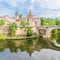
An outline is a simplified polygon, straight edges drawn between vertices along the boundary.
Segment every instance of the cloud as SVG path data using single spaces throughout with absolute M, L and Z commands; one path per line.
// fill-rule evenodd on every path
M 21 0 L 23 1 L 19 0 L 5 0 L 2 2 L 5 2 L 12 7 L 18 7 L 20 3 L 21 4 L 24 4 L 26 0 Z
M 60 8 L 60 0 L 31 0 L 31 3 L 34 4 L 38 4 L 40 7 L 50 9 L 60 9 L 59 6 Z
M 34 8 L 34 11 L 33 12 L 37 15 L 45 17 L 55 17 L 60 16 L 60 0 L 31 0 L 31 3 Z
M 2 8 L 0 5 L 0 16 L 9 15 L 7 16 L 12 16 L 13 12 L 13 11 L 5 7 Z
M 48 16 L 48 14 L 51 18 L 51 16 L 55 16 L 56 18 L 56 14 L 58 16 L 60 16 L 60 0 L 0 0 L 0 15 L 9 15 L 13 16 L 13 15 L 16 10 L 20 12 L 18 13 L 22 13 L 25 17 L 28 13 L 30 9 L 31 10 L 33 15 L 38 16 Z M 2 9 L 2 7 L 3 7 L 3 8 Z M 3 10 L 4 10 L 4 11 L 3 12 Z M 4 13 L 1 13 L 2 12 Z

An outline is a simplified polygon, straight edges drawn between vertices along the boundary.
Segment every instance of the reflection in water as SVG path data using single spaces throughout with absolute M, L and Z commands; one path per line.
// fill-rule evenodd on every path
M 53 50 L 49 49 L 42 49 L 40 52 L 40 59 L 43 60 L 60 60 L 59 56 L 60 58 L 60 52 L 58 51 Z
M 21 52 L 18 48 L 18 52 L 16 53 L 13 52 L 12 54 L 9 49 L 6 49 L 2 52 L 0 52 L 0 60 L 60 60 L 60 52 L 58 51 L 53 50 L 49 49 L 42 49 L 42 50 L 38 52 L 39 51 L 34 51 L 30 57 L 29 53 L 25 52 L 27 51 Z
M 53 45 L 49 40 L 45 39 L 45 41 L 43 38 L 39 38 L 35 40 L 31 39 L 21 40 L 9 40 L 1 42 L 0 43 L 1 44 L 0 47 L 0 51 L 5 51 L 3 50 L 7 48 L 11 50 L 10 51 L 12 54 L 13 52 L 17 53 L 18 51 L 18 49 L 22 51 L 22 52 L 27 51 L 30 55 L 35 51 L 39 51 L 44 48 L 49 48 L 57 50 L 60 50 L 60 49 L 54 46 Z M 3 44 L 3 42 L 4 42 L 4 43 Z
M 17 53 L 11 53 L 9 49 L 5 49 L 3 53 L 2 51 L 0 54 L 0 60 L 30 60 L 30 56 L 29 55 L 26 51 L 22 52 L 21 52 L 19 49 Z
M 43 48 L 47 49 L 47 48 L 55 49 L 55 50 L 59 50 L 60 51 L 60 48 L 59 48 L 55 46 L 50 42 L 50 40 L 47 39 L 43 39 L 42 37 L 39 37 L 38 39 L 26 39 L 26 40 L 8 40 L 6 41 L 4 40 L 4 41 L 0 41 L 0 60 L 59 60 L 60 59 L 60 55 L 58 56 L 58 54 L 55 51 L 53 56 L 53 52 L 49 50 L 45 50 Z M 55 57 L 57 57 L 56 59 Z M 41 50 L 41 51 L 40 50 Z M 40 52 L 39 52 L 40 51 Z M 48 51 L 49 51 L 49 52 Z M 55 53 L 56 53 L 56 54 Z M 56 54 L 57 54 L 57 55 Z M 31 56 L 30 56 L 31 55 Z M 55 55 L 56 55 L 56 56 Z
M 59 45 L 60 43 L 60 29 L 54 29 L 53 31 L 52 29 L 51 40 L 54 40 L 54 38 Z

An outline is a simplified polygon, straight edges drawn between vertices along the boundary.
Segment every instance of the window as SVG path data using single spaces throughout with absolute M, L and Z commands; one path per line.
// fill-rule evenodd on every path
M 27 18 L 27 22 L 29 22 L 29 18 Z

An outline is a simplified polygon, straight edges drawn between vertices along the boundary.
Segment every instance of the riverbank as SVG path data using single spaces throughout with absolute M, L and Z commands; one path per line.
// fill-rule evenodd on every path
M 0 38 L 0 40 L 21 40 L 32 39 L 37 39 L 39 37 L 37 36 L 27 36 L 25 37 L 12 37 Z

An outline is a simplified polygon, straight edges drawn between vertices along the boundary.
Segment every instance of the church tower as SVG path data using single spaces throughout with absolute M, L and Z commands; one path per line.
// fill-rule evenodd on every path
M 29 20 L 33 20 L 34 19 L 34 15 L 33 17 L 32 13 L 30 9 L 28 16 L 27 14 L 27 19 Z
M 19 18 L 19 14 L 18 11 L 16 11 L 15 16 L 17 18 Z

